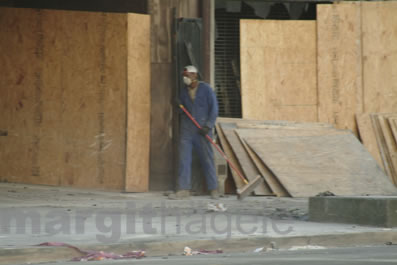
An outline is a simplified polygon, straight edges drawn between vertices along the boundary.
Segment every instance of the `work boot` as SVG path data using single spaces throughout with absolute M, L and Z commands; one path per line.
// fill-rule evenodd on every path
M 175 193 L 169 195 L 168 198 L 172 200 L 186 199 L 190 197 L 190 191 L 188 190 L 180 190 Z
M 211 199 L 217 200 L 218 198 L 219 200 L 219 195 L 218 190 L 211 190 L 210 193 Z

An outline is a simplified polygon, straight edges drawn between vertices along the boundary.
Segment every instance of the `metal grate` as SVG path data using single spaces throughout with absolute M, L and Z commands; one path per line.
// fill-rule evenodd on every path
M 216 32 L 215 49 L 215 87 L 219 105 L 219 117 L 225 117 L 242 118 L 241 108 L 240 77 L 240 39 L 239 41 L 240 31 L 239 24 L 240 19 L 265 19 L 256 15 L 254 8 L 243 1 L 223 1 L 225 7 L 215 9 Z M 289 12 L 285 5 L 280 3 L 271 3 L 266 19 L 279 19 L 286 20 L 291 19 Z M 304 12 L 294 19 L 315 19 L 316 9 L 316 3 L 303 3 L 306 7 Z M 226 7 L 228 3 L 234 3 L 239 2 L 238 12 L 228 12 Z
M 216 27 L 217 32 L 215 44 L 215 85 L 219 106 L 219 117 L 228 117 L 241 118 L 241 105 L 240 82 L 240 44 L 239 37 L 240 33 L 239 28 L 239 23 L 240 19 L 249 18 L 259 18 L 254 14 L 253 10 L 242 8 L 240 13 L 230 13 L 223 9 L 216 9 L 215 13 Z

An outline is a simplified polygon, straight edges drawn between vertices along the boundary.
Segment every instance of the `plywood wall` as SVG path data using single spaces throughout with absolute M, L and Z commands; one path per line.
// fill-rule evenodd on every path
M 34 127 L 38 127 L 41 122 L 41 105 L 39 104 L 41 100 L 40 90 L 42 77 L 41 72 L 42 65 L 41 52 L 42 41 L 34 41 L 37 30 L 41 31 L 42 25 L 36 22 L 41 15 L 39 12 L 32 12 L 18 11 L 14 9 L 0 9 L 0 36 L 2 36 L 0 49 L 0 67 L 3 73 L 0 79 L 0 128 L 8 132 L 8 136 L 0 137 L 0 169 L 2 180 L 19 182 L 23 176 L 30 179 L 39 177 L 34 175 L 38 175 L 38 159 L 37 152 L 33 153 L 32 148 L 38 145 L 38 133 L 33 133 Z M 24 16 L 24 19 L 17 19 L 18 13 Z M 57 182 L 57 179 L 48 181 Z
M 150 57 L 150 16 L 144 15 L 128 14 L 128 91 L 127 104 L 128 108 L 127 133 L 127 152 L 126 191 L 137 192 L 143 192 L 148 191 L 149 187 L 150 129 L 150 113 L 151 107 L 150 84 L 151 86 L 150 77 L 151 64 Z
M 316 121 L 330 123 L 341 129 L 349 129 L 357 134 L 355 116 L 364 113 L 382 112 L 380 113 L 397 112 L 397 16 L 397 1 L 381 1 L 377 2 L 345 2 L 317 5 L 317 21 L 296 21 L 242 20 L 240 29 L 241 39 L 241 65 L 243 118 L 282 119 L 302 121 Z
M 320 122 L 330 123 L 341 129 L 350 129 L 357 133 L 357 128 L 355 120 L 355 115 L 363 112 L 362 64 L 361 53 L 362 53 L 361 30 L 361 14 L 360 3 L 353 3 L 349 4 L 317 5 L 317 64 L 319 104 L 318 109 Z
M 362 2 L 362 14 L 363 18 L 362 23 L 363 51 L 363 62 L 364 102 L 364 111 L 369 113 L 372 112 L 397 112 L 397 18 L 397 2 L 393 1 L 385 2 Z
M 254 119 L 305 121 L 310 122 L 317 121 L 317 115 L 316 46 L 316 25 L 315 21 L 249 20 L 241 20 L 240 27 L 240 42 L 242 97 L 243 118 Z
M 397 2 L 389 2 L 343 2 L 339 4 L 327 5 L 319 5 L 317 9 L 318 59 L 319 116 L 320 121 L 333 123 L 339 128 L 347 128 L 356 132 L 357 128 L 354 119 L 355 114 L 378 112 L 397 112 L 397 55 L 395 45 L 397 38 L 396 28 L 397 22 L 395 15 L 397 11 Z
M 1 151 L 0 180 L 4 181 L 118 190 L 125 190 L 126 150 L 127 90 L 149 89 L 147 87 L 131 87 L 127 80 L 127 15 L 89 12 L 81 12 L 29 9 L 14 9 L 0 8 L 0 15 L 0 69 L 5 75 L 0 81 L 1 129 L 9 131 L 9 136 L 0 138 Z

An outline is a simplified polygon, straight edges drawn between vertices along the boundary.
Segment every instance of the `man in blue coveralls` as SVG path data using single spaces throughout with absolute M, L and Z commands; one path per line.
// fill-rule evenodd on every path
M 194 123 L 189 118 L 186 114 L 182 113 L 180 128 L 179 153 L 178 184 L 178 191 L 169 196 L 170 199 L 181 199 L 190 197 L 191 183 L 192 150 L 194 149 L 198 154 L 201 166 L 205 175 L 208 190 L 210 191 L 211 198 L 216 199 L 219 197 L 217 189 L 218 185 L 214 162 L 214 158 L 212 146 L 206 137 L 207 133 L 212 138 L 212 129 L 214 128 L 216 119 L 218 115 L 218 103 L 214 92 L 210 85 L 206 83 L 198 81 L 198 72 L 196 67 L 192 66 L 185 66 L 183 74 L 183 79 L 185 86 L 180 92 L 179 101 L 196 120 L 203 129 L 198 129 Z

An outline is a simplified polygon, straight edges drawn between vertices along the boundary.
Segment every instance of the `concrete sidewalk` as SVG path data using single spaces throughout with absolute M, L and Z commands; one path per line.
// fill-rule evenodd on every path
M 0 189 L 0 264 L 20 264 L 26 262 L 42 262 L 60 260 L 67 260 L 80 255 L 75 250 L 56 247 L 38 247 L 34 245 L 46 242 L 62 242 L 77 246 L 83 250 L 91 249 L 122 253 L 134 250 L 145 250 L 148 256 L 180 255 L 186 245 L 194 249 L 203 249 L 212 250 L 221 249 L 226 252 L 251 252 L 258 248 L 288 248 L 294 246 L 316 245 L 325 247 L 380 244 L 397 241 L 397 229 L 388 229 L 347 224 L 316 223 L 307 221 L 308 199 L 302 198 L 250 197 L 239 202 L 234 195 L 214 201 L 207 196 L 195 196 L 188 200 L 178 201 L 170 201 L 161 193 L 149 193 L 139 194 L 95 191 L 78 189 L 2 183 Z M 226 207 L 226 212 L 210 212 L 209 207 L 221 203 Z

